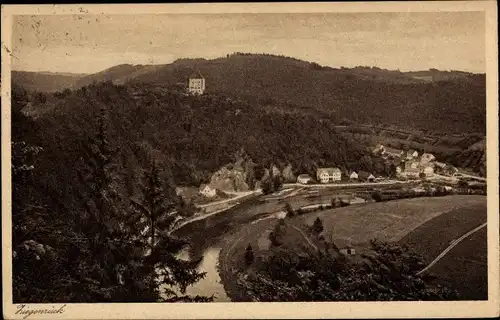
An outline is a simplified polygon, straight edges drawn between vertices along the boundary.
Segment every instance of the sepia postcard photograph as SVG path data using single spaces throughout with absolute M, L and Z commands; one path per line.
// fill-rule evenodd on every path
M 7 319 L 397 318 L 499 316 L 498 95 L 497 1 L 427 1 L 423 2 L 223 3 L 92 5 L 2 5 L 2 238 L 3 316 Z

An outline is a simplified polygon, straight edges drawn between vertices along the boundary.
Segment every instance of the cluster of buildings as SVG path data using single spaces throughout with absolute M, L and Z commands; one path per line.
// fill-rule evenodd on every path
M 342 171 L 336 167 L 331 168 L 318 168 L 316 171 L 316 177 L 315 181 L 309 174 L 300 174 L 297 178 L 297 183 L 302 184 L 307 184 L 316 181 L 324 184 L 337 182 L 342 180 Z M 350 181 L 364 181 L 371 182 L 375 181 L 375 177 L 373 174 L 363 171 L 355 172 L 357 171 L 351 171 L 348 175 Z
M 444 163 L 438 162 L 433 154 L 429 153 L 425 153 L 419 154 L 419 152 L 412 149 L 405 151 L 383 146 L 379 144 L 373 149 L 373 153 L 380 156 L 385 159 L 394 161 L 400 163 L 396 168 L 396 174 L 401 177 L 410 178 L 419 178 L 422 174 L 426 177 L 430 177 L 434 176 L 436 170 L 443 170 L 448 166 Z
M 416 179 L 421 178 L 424 174 L 426 178 L 434 176 L 436 171 L 452 171 L 457 169 L 444 163 L 437 161 L 434 155 L 430 153 L 425 153 L 419 154 L 419 152 L 412 149 L 405 151 L 383 146 L 378 144 L 373 150 L 373 154 L 381 157 L 384 159 L 393 161 L 396 165 L 396 175 L 401 178 Z M 333 183 L 342 180 L 342 171 L 338 168 L 317 168 L 315 179 L 307 174 L 300 174 L 297 179 L 297 183 L 302 184 L 307 184 L 316 181 L 319 183 Z M 376 181 L 376 177 L 372 173 L 361 171 L 346 172 L 349 181 L 359 181 L 372 182 Z

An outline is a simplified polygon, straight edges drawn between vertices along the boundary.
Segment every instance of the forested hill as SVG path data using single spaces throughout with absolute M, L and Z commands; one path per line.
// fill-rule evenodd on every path
M 16 85 L 21 86 L 27 90 L 43 92 L 50 92 L 61 91 L 65 89 L 71 89 L 76 87 L 77 81 L 86 75 L 81 74 L 61 73 L 39 72 L 13 71 L 12 74 L 12 83 Z
M 98 73 L 81 78 L 75 83 L 76 87 L 109 80 L 119 84 L 128 83 L 143 83 L 163 86 L 181 83 L 186 84 L 189 76 L 194 70 L 199 70 L 206 77 L 207 93 L 222 93 L 236 98 L 270 104 L 285 103 L 292 108 L 306 108 L 318 111 L 336 119 L 344 118 L 361 123 L 385 124 L 450 133 L 477 132 L 485 133 L 485 91 L 485 75 L 460 72 L 444 72 L 436 70 L 409 73 L 366 67 L 336 69 L 283 56 L 248 54 L 233 54 L 226 57 L 212 60 L 198 59 L 182 59 L 167 65 L 152 65 L 142 66 L 120 65 Z
M 366 152 L 367 145 L 359 141 L 353 141 L 335 131 L 334 124 L 325 122 L 314 113 L 284 113 L 264 105 L 248 103 L 242 100 L 235 100 L 219 94 L 209 94 L 198 97 L 187 96 L 161 88 L 155 90 L 147 86 L 117 86 L 110 83 L 102 83 L 64 94 L 49 95 L 41 101 L 31 102 L 24 107 L 23 111 L 34 118 L 39 128 L 37 136 L 45 151 L 43 157 L 47 174 L 60 176 L 44 180 L 55 181 L 59 185 L 75 185 L 73 169 L 84 155 L 82 151 L 89 138 L 96 133 L 96 118 L 102 106 L 108 109 L 110 141 L 118 151 L 118 158 L 125 174 L 124 179 L 133 179 L 135 168 L 140 168 L 144 154 L 152 154 L 170 168 L 175 184 L 199 185 L 222 166 L 234 161 L 233 155 L 242 147 L 258 166 L 269 168 L 273 163 L 281 168 L 290 163 L 297 172 L 303 171 L 313 172 L 317 166 L 336 165 L 345 169 L 369 169 L 370 163 L 359 161 Z

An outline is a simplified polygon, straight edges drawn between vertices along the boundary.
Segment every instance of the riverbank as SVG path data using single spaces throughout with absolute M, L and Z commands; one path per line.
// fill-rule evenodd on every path
M 197 206 L 197 208 L 203 209 L 192 217 L 183 221 L 179 222 L 179 224 L 173 228 L 172 228 L 170 232 L 174 232 L 191 223 L 205 219 L 210 217 L 227 211 L 237 206 L 242 202 L 259 196 L 261 194 L 261 190 L 255 190 L 253 191 L 237 193 L 232 193 L 237 196 L 232 198 L 224 200 L 206 204 Z M 222 208 L 217 210 L 211 211 L 208 209 L 212 206 L 219 206 L 224 204 L 225 206 Z

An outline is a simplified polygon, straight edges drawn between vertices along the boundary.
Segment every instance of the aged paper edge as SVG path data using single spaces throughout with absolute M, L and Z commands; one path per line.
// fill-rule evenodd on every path
M 2 245 L 3 306 L 5 319 L 23 318 L 15 313 L 19 305 L 12 303 L 11 225 L 10 120 L 10 84 L 12 15 L 53 15 L 143 14 L 160 13 L 186 14 L 229 13 L 311 13 L 334 12 L 409 12 L 484 11 L 486 19 L 485 27 L 487 94 L 487 174 L 488 193 L 487 197 L 488 211 L 488 301 L 440 302 L 371 302 L 255 303 L 189 303 L 168 304 L 154 303 L 106 304 L 102 303 L 88 304 L 67 304 L 64 314 L 33 315 L 28 318 L 37 319 L 185 319 L 203 318 L 207 319 L 264 318 L 399 318 L 452 317 L 491 317 L 499 315 L 500 303 L 499 264 L 498 149 L 498 77 L 497 22 L 496 1 L 411 1 L 413 2 L 339 3 L 264 3 L 130 4 L 64 5 L 2 5 L 2 106 L 1 110 L 2 132 Z M 58 307 L 63 304 L 31 304 L 35 308 Z

